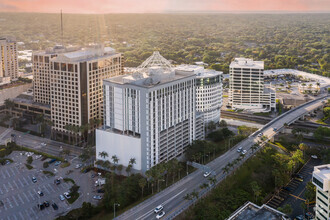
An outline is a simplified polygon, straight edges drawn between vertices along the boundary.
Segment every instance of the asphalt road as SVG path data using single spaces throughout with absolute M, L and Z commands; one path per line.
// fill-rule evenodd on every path
M 15 134 L 16 135 L 15 140 L 17 144 L 23 146 L 37 150 L 46 153 L 56 156 L 60 156 L 59 155 L 63 148 L 64 149 L 69 149 L 71 153 L 69 154 L 75 156 L 82 154 L 82 149 L 78 147 L 55 141 L 49 139 L 36 136 L 25 133 L 11 129 L 7 129 L 2 127 L 0 127 L 0 142 L 5 140 L 11 138 L 11 134 Z M 45 143 L 46 145 L 47 146 L 42 146 L 41 143 Z
M 183 207 L 186 207 L 189 202 L 183 198 L 187 193 L 190 193 L 195 190 L 200 192 L 200 188 L 199 186 L 205 183 L 209 183 L 208 179 L 203 177 L 203 170 L 197 170 L 171 186 L 147 200 L 120 215 L 115 219 L 155 219 L 156 214 L 153 213 L 154 208 L 163 204 L 166 215 L 162 219 L 171 219 L 175 217 L 178 212 L 180 212 Z M 264 126 L 263 128 L 238 144 L 233 148 L 206 165 L 211 168 L 215 173 L 218 181 L 219 180 L 223 179 L 225 174 L 222 174 L 222 168 L 225 167 L 228 162 L 233 162 L 239 155 L 236 150 L 240 147 L 248 151 L 247 152 L 245 159 L 252 155 L 251 150 L 251 146 L 261 140 L 256 135 L 261 132 L 270 139 L 272 137 L 284 127 L 284 123 L 291 123 L 291 122 L 307 112 L 315 109 L 323 105 L 323 98 L 320 98 L 307 104 L 297 108 L 282 115 Z M 272 129 L 276 127 L 276 132 Z

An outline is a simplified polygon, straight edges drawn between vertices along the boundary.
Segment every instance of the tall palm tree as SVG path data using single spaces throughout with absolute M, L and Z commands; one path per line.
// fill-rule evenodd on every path
M 139 181 L 139 185 L 142 191 L 142 196 L 143 198 L 144 187 L 146 186 L 147 182 L 145 178 L 141 178 Z
M 129 162 L 130 166 L 131 164 L 133 169 L 134 164 L 136 164 L 136 159 L 134 158 L 130 158 Z
M 117 156 L 115 155 L 113 155 L 112 158 L 113 163 L 116 164 L 120 161 L 119 160 Z
M 117 167 L 117 169 L 119 173 L 120 176 L 123 168 L 123 165 L 121 164 L 120 163 Z
M 99 151 L 99 156 L 104 158 L 104 160 L 107 156 L 108 158 L 108 153 L 104 151 L 100 152 Z

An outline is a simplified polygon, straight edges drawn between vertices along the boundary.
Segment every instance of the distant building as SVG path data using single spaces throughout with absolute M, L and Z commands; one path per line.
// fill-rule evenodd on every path
M 91 48 L 82 49 L 70 48 L 66 48 L 59 46 L 43 51 L 33 52 L 33 59 L 34 91 L 34 102 L 50 105 L 51 113 L 51 119 L 53 123 L 52 130 L 52 139 L 63 140 L 81 139 L 82 132 L 75 132 L 67 130 L 67 125 L 74 126 L 83 126 L 95 119 L 103 119 L 103 79 L 123 74 L 122 55 L 111 48 L 99 45 Z
M 330 219 L 330 208 L 329 210 L 330 204 L 330 164 L 325 165 L 315 166 L 314 168 L 312 180 L 313 183 L 316 187 L 316 192 L 315 219 L 320 220 L 326 220 Z
M 18 61 L 17 44 L 15 40 L 11 38 L 0 38 L 0 78 L 5 77 L 10 77 L 11 80 L 14 80 L 18 78 Z
M 174 68 L 176 72 L 181 72 L 194 73 L 196 76 L 196 111 L 200 113 L 204 114 L 204 122 L 208 123 L 212 121 L 219 124 L 220 119 L 220 115 L 222 104 L 222 72 L 217 71 L 209 69 L 205 69 L 201 66 L 191 65 L 181 65 Z
M 159 163 L 168 161 L 183 154 L 187 146 L 191 144 L 194 140 L 204 138 L 204 130 L 203 115 L 196 115 L 196 95 L 195 90 L 196 76 L 194 73 L 175 71 L 172 67 L 170 63 L 156 51 L 152 56 L 139 66 L 139 70 L 130 75 L 117 76 L 104 80 L 104 99 L 105 105 L 104 124 L 103 129 L 96 129 L 96 157 L 100 160 L 105 160 L 98 154 L 104 151 L 108 153 L 109 157 L 116 155 L 123 166 L 128 166 L 130 158 L 136 158 L 135 169 L 144 172 Z
M 252 59 L 240 58 L 235 58 L 235 60 L 230 64 L 230 68 L 229 73 L 230 73 L 229 84 L 229 104 L 234 108 L 242 109 L 246 109 L 258 112 L 266 112 L 276 108 L 275 91 L 270 88 L 265 88 L 264 83 L 264 77 L 263 73 L 264 69 L 264 61 L 253 61 Z
M 226 219 L 229 220 L 278 220 L 283 220 L 290 219 L 283 213 L 264 204 L 261 206 L 259 206 L 251 202 L 248 202 L 239 208 Z

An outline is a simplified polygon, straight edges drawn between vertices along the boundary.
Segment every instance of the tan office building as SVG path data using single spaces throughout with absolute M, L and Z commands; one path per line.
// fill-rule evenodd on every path
M 18 61 L 17 44 L 15 40 L 10 38 L 0 38 L 0 61 L 1 59 L 0 66 L 0 78 L 6 77 L 10 77 L 11 80 L 19 78 L 18 77 Z

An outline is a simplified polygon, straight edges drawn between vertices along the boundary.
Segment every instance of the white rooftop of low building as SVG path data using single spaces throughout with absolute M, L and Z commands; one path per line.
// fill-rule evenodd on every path
M 196 75 L 193 73 L 176 72 L 173 70 L 167 70 L 160 67 L 151 67 L 146 70 L 139 72 L 134 72 L 133 74 L 129 74 L 112 77 L 104 80 L 106 82 L 110 82 L 118 84 L 122 84 L 133 85 L 148 88 L 167 83 L 188 77 L 193 77 Z
M 231 62 L 230 67 L 231 68 L 251 68 L 260 69 L 264 69 L 264 61 L 253 61 L 252 59 L 244 58 L 240 57 L 242 58 L 235 58 L 234 61 Z
M 326 180 L 330 180 L 330 164 L 326 164 L 326 165 L 315 166 L 314 169 L 313 174 L 315 174 L 321 178 Z
M 177 71 L 193 72 L 196 74 L 196 78 L 203 78 L 212 77 L 223 74 L 223 72 L 214 70 L 212 69 L 206 69 L 202 66 L 195 65 L 183 64 L 182 65 L 176 66 L 175 69 Z

